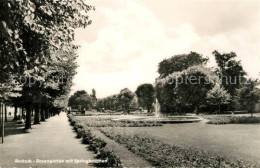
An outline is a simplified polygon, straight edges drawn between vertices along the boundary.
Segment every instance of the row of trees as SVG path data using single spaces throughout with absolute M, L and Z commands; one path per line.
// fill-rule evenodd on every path
M 0 91 L 1 104 L 2 103 L 15 107 L 15 114 L 17 114 L 17 108 L 21 108 L 26 109 L 26 120 L 25 129 L 31 128 L 31 115 L 33 110 L 35 113 L 34 120 L 34 124 L 38 124 L 40 120 L 43 121 L 56 111 L 55 104 L 62 104 L 57 102 L 62 102 L 66 99 L 72 85 L 72 78 L 76 72 L 75 70 L 77 66 L 75 61 L 77 56 L 75 50 L 79 47 L 73 44 L 74 36 L 74 29 L 88 26 L 91 22 L 88 17 L 88 12 L 94 8 L 85 4 L 82 0 L 76 0 L 42 1 L 30 0 L 18 1 L 2 1 L 0 4 Z
M 100 110 L 104 109 L 108 110 L 119 111 L 123 110 L 122 111 L 129 113 L 131 108 L 137 108 L 137 100 L 136 95 L 127 88 L 123 89 L 122 89 L 119 94 L 117 94 L 101 99 L 98 100 L 97 105 L 97 109 Z
M 100 111 L 103 109 L 115 111 L 123 111 L 127 113 L 129 113 L 131 109 L 136 110 L 139 108 L 137 107 L 142 107 L 143 109 L 147 109 L 148 113 L 152 112 L 153 105 L 155 98 L 155 92 L 154 88 L 152 84 L 143 84 L 139 86 L 138 85 L 137 91 L 136 89 L 135 93 L 131 92 L 128 88 L 122 89 L 119 94 L 117 94 L 101 99 L 98 100 L 96 108 Z
M 174 56 L 159 63 L 158 72 L 160 75 L 156 80 L 156 95 L 161 106 L 161 110 L 166 113 L 177 112 L 189 112 L 193 111 L 197 113 L 202 110 L 209 111 L 213 111 L 217 109 L 220 111 L 221 105 L 225 107 L 226 110 L 236 110 L 247 109 L 252 112 L 252 106 L 259 101 L 259 90 L 255 87 L 258 83 L 257 80 L 247 79 L 246 74 L 240 62 L 235 59 L 237 55 L 233 52 L 220 54 L 217 50 L 213 52 L 218 67 L 214 69 L 210 68 L 206 68 L 206 66 L 208 59 L 197 53 L 193 52 L 188 54 Z
M 105 109 L 116 111 L 124 110 L 125 112 L 129 112 L 131 108 L 142 107 L 151 113 L 153 107 L 154 102 L 156 97 L 161 106 L 161 112 L 166 113 L 180 113 L 193 112 L 198 113 L 201 111 L 209 112 L 220 111 L 221 109 L 230 110 L 246 110 L 253 111 L 253 106 L 259 101 L 260 91 L 256 86 L 260 84 L 257 80 L 247 79 L 246 74 L 242 67 L 241 62 L 236 60 L 236 55 L 234 52 L 221 54 L 217 51 L 213 52 L 217 64 L 217 68 L 210 68 L 206 67 L 208 59 L 195 52 L 191 52 L 188 54 L 177 55 L 159 62 L 158 70 L 159 76 L 156 80 L 155 85 L 145 83 L 138 86 L 137 90 L 133 93 L 127 88 L 121 90 L 120 93 L 98 100 L 95 108 L 100 109 L 98 110 Z M 83 103 L 92 102 L 89 100 L 85 99 Z M 70 98 L 72 99 L 77 92 Z M 73 108 L 73 103 L 70 104 Z

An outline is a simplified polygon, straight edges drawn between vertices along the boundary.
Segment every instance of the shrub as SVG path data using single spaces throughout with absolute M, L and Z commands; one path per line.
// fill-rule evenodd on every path
M 106 162 L 102 163 L 98 163 L 98 165 L 96 166 L 103 167 L 119 167 L 123 166 L 121 164 L 120 158 L 111 150 L 104 148 L 104 150 L 103 148 L 97 156 L 97 158 L 102 160 L 106 160 Z
M 95 153 L 99 153 L 100 149 L 104 148 L 106 145 L 107 144 L 103 139 L 99 138 L 94 138 L 90 140 L 89 143 L 89 147 L 88 147 L 90 151 L 93 151 Z
M 106 162 L 98 163 L 94 163 L 99 167 L 122 167 L 120 159 L 112 150 L 105 148 L 105 147 L 107 144 L 103 139 L 99 138 L 96 137 L 92 134 L 91 129 L 88 128 L 83 124 L 76 120 L 74 116 L 69 115 L 69 120 L 73 126 L 75 131 L 77 132 L 77 136 L 78 138 L 82 138 L 82 143 L 90 145 L 88 147 L 89 150 L 94 152 L 94 153 L 98 155 L 96 157 L 105 161 Z
M 216 116 L 212 118 L 211 118 L 209 122 L 207 123 L 210 124 L 245 124 L 256 123 L 260 123 L 260 117 L 238 116 Z

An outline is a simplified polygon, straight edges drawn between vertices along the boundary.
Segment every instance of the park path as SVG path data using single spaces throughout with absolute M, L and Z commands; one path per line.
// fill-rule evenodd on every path
M 55 167 L 60 167 L 64 168 L 69 167 L 91 167 L 89 164 L 83 163 L 76 164 L 74 159 L 85 160 L 93 159 L 94 155 L 90 152 L 86 150 L 86 146 L 81 143 L 80 139 L 75 138 L 76 135 L 72 128 L 69 124 L 68 119 L 65 113 L 61 113 L 60 116 L 56 116 L 52 117 L 45 122 L 43 122 L 39 125 L 33 125 L 32 130 L 28 133 L 6 136 L 4 144 L 0 144 L 0 167 L 3 168 L 18 167 L 16 168 L 25 167 L 29 167 L 33 168 L 38 167 L 43 167 L 48 168 Z M 23 160 L 29 160 L 36 161 L 36 159 L 45 160 L 55 160 L 57 159 L 66 161 L 67 160 L 73 159 L 73 163 L 15 163 L 15 159 Z

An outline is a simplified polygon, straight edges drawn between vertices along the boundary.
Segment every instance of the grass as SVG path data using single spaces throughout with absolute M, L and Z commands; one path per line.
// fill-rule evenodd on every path
M 221 124 L 245 124 L 260 123 L 260 117 L 243 116 L 216 116 L 214 117 L 213 117 L 206 123 L 211 124 L 218 124 L 216 125 Z
M 209 153 L 197 148 L 195 148 L 184 146 L 178 146 L 174 142 L 171 144 L 166 142 L 151 135 L 142 133 L 143 132 L 136 133 L 133 131 L 129 131 L 132 129 L 136 130 L 141 128 L 120 128 L 120 125 L 116 125 L 109 124 L 112 122 L 110 117 L 95 117 L 95 119 L 92 117 L 85 117 L 83 118 L 77 118 L 76 121 L 90 128 L 99 129 L 105 135 L 109 138 L 126 147 L 130 151 L 135 154 L 141 157 L 156 167 L 254 167 L 254 165 L 250 163 L 246 162 L 242 162 L 241 160 L 223 156 L 214 155 L 213 153 Z M 158 127 L 154 128 L 150 127 L 145 127 L 140 130 L 144 130 L 150 129 L 155 130 L 156 129 L 163 131 L 165 127 Z M 107 127 L 107 123 L 109 126 L 113 127 Z M 95 125 L 96 127 L 92 127 Z M 167 134 L 171 134 L 170 132 Z
M 100 128 L 101 131 L 108 137 L 114 140 L 119 143 L 124 145 L 131 151 L 136 154 L 140 156 L 157 167 L 255 167 L 248 163 L 243 162 L 239 160 L 229 160 L 224 157 L 218 156 L 212 156 L 205 152 L 199 151 L 194 150 L 189 148 L 184 148 L 179 146 L 166 144 L 161 141 L 147 135 L 131 133 L 126 133 L 118 128 L 116 130 L 113 128 Z

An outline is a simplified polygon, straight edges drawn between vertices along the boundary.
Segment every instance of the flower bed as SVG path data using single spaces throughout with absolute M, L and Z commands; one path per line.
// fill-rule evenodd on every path
M 77 138 L 82 138 L 82 143 L 87 144 L 89 150 L 94 152 L 96 155 L 97 153 L 96 158 L 98 159 L 105 160 L 105 162 L 99 163 L 95 163 L 95 166 L 100 167 L 122 167 L 121 164 L 120 158 L 113 152 L 113 150 L 106 148 L 106 144 L 107 144 L 103 139 L 95 137 L 92 133 L 90 129 L 85 125 L 77 121 L 73 117 L 69 115 L 69 120 L 74 129 L 77 134 Z
M 85 125 L 89 127 L 151 127 L 162 126 L 163 124 L 156 121 L 111 121 L 112 117 L 84 117 L 84 120 L 81 120 L 80 117 L 76 117 L 76 116 L 69 115 L 73 120 L 75 122 L 80 121 Z
M 212 118 L 211 118 L 209 122 L 206 123 L 210 124 L 245 124 L 256 123 L 260 123 L 260 117 L 243 116 L 216 116 Z
M 192 149 L 179 147 L 180 146 L 174 146 L 162 143 L 162 142 L 146 135 L 134 134 L 129 134 L 123 133 L 124 131 L 117 128 L 104 128 L 100 128 L 101 132 L 105 134 L 108 137 L 114 140 L 119 143 L 124 145 L 131 151 L 142 157 L 146 160 L 152 164 L 157 167 L 254 167 L 253 165 L 249 164 L 243 162 L 238 160 L 232 161 L 222 157 L 210 156 L 207 152 L 196 151 Z

